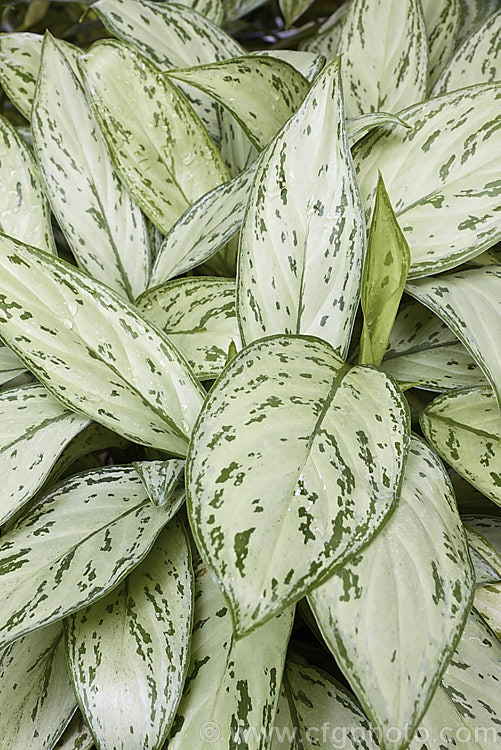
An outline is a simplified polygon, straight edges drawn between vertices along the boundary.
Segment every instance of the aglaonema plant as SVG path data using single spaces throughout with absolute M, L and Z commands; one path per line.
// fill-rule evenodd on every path
M 496 338 L 501 319 L 500 218 L 501 99 L 500 10 L 489 0 L 350 0 L 317 28 L 299 28 L 300 49 L 246 50 L 228 31 L 260 2 L 204 0 L 190 5 L 144 0 L 98 0 L 86 12 L 106 37 L 83 49 L 50 34 L 4 33 L 0 36 L 0 78 L 3 90 L 30 126 L 0 120 L 0 465 L 4 482 L 0 503 L 0 734 L 4 750 L 132 750 L 353 748 L 430 750 L 440 747 L 495 749 L 501 744 L 500 670 L 501 656 L 501 366 Z M 295 25 L 311 3 L 291 0 L 280 4 L 286 21 Z

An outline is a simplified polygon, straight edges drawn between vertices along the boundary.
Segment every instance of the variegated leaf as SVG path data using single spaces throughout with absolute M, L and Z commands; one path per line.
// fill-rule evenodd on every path
M 98 43 L 85 55 L 80 58 L 80 66 L 96 117 L 106 140 L 119 175 L 145 213 L 165 235 L 176 221 L 195 200 L 230 178 L 220 155 L 202 123 L 188 102 L 175 86 L 146 59 L 123 43 L 110 40 Z M 132 89 L 136 95 L 132 99 L 129 93 Z
M 171 499 L 174 492 L 181 479 L 184 478 L 184 461 L 177 459 L 171 459 L 166 461 L 155 460 L 149 461 L 133 462 L 133 465 L 140 477 L 151 501 L 157 506 L 163 506 Z
M 404 289 L 410 264 L 410 253 L 408 245 L 396 218 L 381 175 L 379 175 L 375 203 L 368 235 L 367 251 L 362 278 L 361 303 L 364 319 L 360 345 L 359 363 L 379 366 L 387 348 L 390 335 Z
M 94 740 L 79 711 L 78 710 L 53 750 L 90 750 L 94 745 Z
M 66 663 L 62 624 L 57 623 L 24 636 L 0 652 L 0 733 L 3 750 L 19 750 L 24 749 L 51 750 L 64 730 L 76 708 L 76 703 Z
M 113 591 L 105 597 L 69 616 L 65 622 L 65 630 L 69 667 L 79 704 L 100 748 L 139 748 L 143 750 L 160 748 L 167 735 L 180 700 L 188 663 L 188 652 L 192 621 L 193 591 L 191 557 L 188 537 L 181 522 L 174 520 L 161 533 L 145 560 Z
M 397 116 L 383 112 L 374 112 L 347 119 L 346 126 L 350 146 L 352 146 L 364 137 L 370 132 L 376 128 L 388 125 L 398 125 L 405 128 L 411 127 Z
M 239 350 L 241 343 L 236 315 L 235 292 L 235 283 L 233 279 L 224 279 L 204 277 L 192 277 L 172 281 L 148 292 L 138 300 L 138 306 L 141 312 L 166 333 L 169 338 L 186 357 L 194 373 L 199 380 L 207 380 L 217 377 L 225 366 L 228 348 L 233 341 Z
M 232 21 L 238 19 L 258 7 L 266 3 L 266 0 L 224 0 L 227 21 Z
M 408 444 L 408 418 L 403 396 L 383 374 L 369 367 L 347 368 L 325 341 L 297 336 L 274 336 L 254 343 L 232 359 L 209 395 L 194 430 L 187 467 L 188 508 L 197 543 L 207 564 L 215 571 L 233 610 L 236 632 L 243 635 L 296 600 L 359 550 L 377 531 L 396 503 Z
M 25 32 L 15 32 L 13 33 L 1 33 L 0 38 L 0 80 L 2 87 L 13 103 L 26 119 L 30 120 L 42 52 L 43 36 Z M 76 58 L 79 53 L 79 48 L 60 39 L 59 44 L 65 52 L 72 67 L 76 72 Z
M 60 455 L 69 442 L 89 424 L 89 419 L 67 410 L 46 391 L 41 385 L 33 384 L 0 393 L 0 474 L 2 478 L 2 493 L 0 497 L 0 524 L 4 523 L 26 503 L 43 484 Z
M 361 274 L 365 245 L 365 225 L 345 128 L 339 64 L 338 59 L 329 64 L 317 78 L 299 111 L 288 122 L 263 154 L 257 169 L 241 234 L 241 251 L 238 274 L 237 307 L 243 338 L 247 343 L 273 333 L 300 333 L 318 336 L 326 340 L 344 357 L 347 352 L 359 296 Z
M 259 150 L 268 145 L 289 118 L 296 112 L 308 92 L 309 86 L 306 78 L 288 63 L 268 55 L 249 55 L 207 65 L 170 71 L 169 78 L 193 85 L 212 97 L 231 113 L 244 130 L 252 143 Z
M 501 583 L 501 555 L 491 542 L 476 529 L 465 524 L 465 531 L 468 542 L 471 560 L 475 571 L 475 582 L 477 587 L 487 584 L 497 583 Z
M 9 98 L 26 119 L 31 120 L 31 110 L 39 67 L 43 37 L 37 34 L 17 32 L 19 33 L 1 33 L 0 38 L 0 81 L 2 87 Z
M 460 89 L 466 86 L 494 81 L 501 79 L 501 10 L 489 16 L 483 24 L 468 38 L 463 43 L 442 73 L 432 92 L 436 95 Z
M 344 22 L 346 18 L 350 4 L 350 0 L 345 0 L 320 26 L 314 35 L 300 42 L 299 48 L 304 51 L 324 55 L 328 61 L 335 58 L 338 54 Z
M 416 735 L 409 746 L 409 750 L 436 750 L 443 747 L 458 750 L 498 750 L 501 742 L 501 727 L 499 717 L 501 713 L 501 693 L 499 689 L 499 665 L 501 661 L 501 644 L 477 614 L 473 610 L 467 621 L 461 640 L 421 723 L 422 733 Z
M 280 8 L 284 17 L 287 26 L 292 25 L 308 8 L 315 0 L 279 0 Z
M 195 607 L 190 662 L 184 691 L 168 742 L 168 750 L 185 750 L 189 748 L 203 748 L 207 742 L 215 750 L 227 750 L 232 747 L 244 750 L 257 750 L 264 747 L 263 739 L 272 728 L 289 636 L 291 631 L 294 613 L 293 608 L 288 609 L 253 633 L 237 640 L 234 635 L 231 616 L 217 581 L 201 562 L 195 567 Z
M 309 601 L 323 636 L 371 720 L 385 738 L 384 749 L 388 750 L 406 748 L 405 731 L 412 736 L 446 667 L 463 629 L 473 596 L 474 578 L 465 537 L 451 485 L 443 467 L 427 445 L 414 437 L 411 444 L 397 508 L 382 530 L 368 545 L 322 585 L 309 593 Z M 397 728 L 399 736 L 391 740 L 390 728 Z
M 486 538 L 500 556 L 501 556 L 501 518 L 492 516 L 465 515 L 463 518 L 464 523 Z
M 193 203 L 170 230 L 161 246 L 151 274 L 150 287 L 155 287 L 172 278 L 186 272 L 208 260 L 238 232 L 242 223 L 257 165 L 255 162 L 248 169 L 229 181 L 217 187 Z
M 19 358 L 7 347 L 2 345 L 0 341 L 0 386 L 3 386 L 16 378 L 26 372 L 26 368 Z
M 212 22 L 217 25 L 221 25 L 224 19 L 224 4 L 223 0 L 182 0 L 181 4 L 191 8 Z M 163 0 L 159 2 L 155 0 L 150 3 L 154 10 L 169 10 L 170 0 Z
M 166 337 L 131 306 L 106 287 L 65 263 L 0 235 L 0 335 L 26 365 L 58 399 L 70 408 L 88 416 L 131 440 L 182 456 L 186 453 L 191 428 L 202 404 L 204 393 L 192 374 L 187 362 Z
M 339 47 L 343 62 L 342 66 L 347 117 L 353 117 L 373 111 L 381 111 L 395 113 L 426 98 L 428 78 L 428 55 L 426 31 L 420 0 L 352 0 L 343 26 Z M 391 44 L 382 43 L 382 39 L 392 39 Z
M 349 750 L 379 750 L 376 734 L 352 694 L 327 672 L 308 662 L 298 654 L 291 652 L 287 658 L 278 713 L 276 718 L 271 750 L 315 750 L 319 748 L 326 750 L 337 747 Z
M 489 387 L 453 391 L 437 398 L 428 405 L 421 415 L 420 422 L 424 435 L 442 457 L 463 477 L 496 503 L 501 506 L 501 419 L 496 398 Z
M 255 54 L 261 56 L 269 56 L 285 62 L 292 66 L 311 84 L 324 67 L 326 62 L 324 55 L 303 50 L 272 49 L 270 50 L 260 50 L 249 54 Z
M 2 188 L 0 203 L 0 231 L 6 234 L 50 253 L 56 253 L 52 232 L 49 206 L 40 183 L 38 170 L 28 147 L 8 121 L 0 116 L 0 181 Z
M 496 636 L 498 640 L 501 640 L 501 583 L 496 583 L 478 587 L 475 592 L 474 605 L 475 609 L 481 616 Z
M 454 53 L 457 37 L 461 24 L 461 0 L 421 0 L 427 32 L 429 51 L 429 87 L 432 88 Z M 471 83 L 467 81 L 462 87 Z
M 400 117 L 411 126 L 409 130 L 393 127 L 364 139 L 353 153 L 361 194 L 367 209 L 372 205 L 379 170 L 382 174 L 397 217 L 410 247 L 412 260 L 409 278 L 424 276 L 454 267 L 494 245 L 501 236 L 499 217 L 501 206 L 497 156 L 501 147 L 501 83 L 471 87 L 424 102 L 399 113 Z
M 418 302 L 413 301 L 402 307 L 396 319 L 390 335 L 389 347 L 381 364 L 382 369 L 402 384 L 415 384 L 421 388 L 439 391 L 445 391 L 474 386 L 487 385 L 482 371 L 466 349 L 449 327 L 433 313 Z
M 70 478 L 39 499 L 30 509 L 0 540 L 0 594 L 2 598 L 2 609 L 0 615 L 0 644 L 6 644 L 30 631 L 60 619 L 100 598 L 119 583 L 134 566 L 138 564 L 150 549 L 163 526 L 170 520 L 169 507 L 155 507 L 149 498 L 141 480 L 132 466 L 122 467 L 111 466 L 90 471 Z
M 93 9 L 110 32 L 116 37 L 133 45 L 149 60 L 153 62 L 161 71 L 213 62 L 244 54 L 243 48 L 224 31 L 194 10 L 183 5 L 169 2 L 161 3 L 144 0 L 100 0 L 93 4 Z M 219 106 L 208 97 L 193 88 L 182 85 L 182 90 L 217 142 L 221 136 L 221 129 Z
M 501 582 L 501 519 L 493 516 L 464 516 L 463 520 L 469 545 L 472 562 L 474 566 L 477 586 L 487 584 Z
M 499 0 L 461 0 L 462 14 L 461 26 L 458 34 L 457 43 L 459 45 L 481 25 L 484 23 L 488 16 L 498 10 L 499 4 Z
M 71 66 L 64 47 L 49 36 L 44 41 L 41 66 L 34 104 L 32 128 L 36 153 L 47 192 L 54 213 L 80 266 L 89 274 L 131 300 L 145 289 L 150 269 L 149 244 L 143 217 L 116 176 L 105 142 L 98 129 L 89 107 L 81 84 Z
M 501 405 L 501 350 L 491 343 L 501 325 L 501 268 L 492 266 L 444 275 L 434 279 L 422 279 L 408 284 L 406 291 L 439 316 L 462 342 L 477 363 L 481 367 L 492 386 Z

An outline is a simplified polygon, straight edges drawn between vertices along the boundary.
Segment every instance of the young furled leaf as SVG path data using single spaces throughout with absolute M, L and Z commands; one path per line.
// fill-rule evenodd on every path
M 64 730 L 76 708 L 76 702 L 66 664 L 63 630 L 60 622 L 24 636 L 3 650 L 0 655 L 0 731 L 2 739 L 2 750 L 18 750 L 32 748 L 51 750 Z
M 89 419 L 67 410 L 46 391 L 42 385 L 33 384 L 0 393 L 0 473 L 2 477 L 2 493 L 0 497 L 0 524 L 4 523 L 13 515 L 40 489 L 60 455 L 71 440 L 89 424 Z
M 465 40 L 438 79 L 433 90 L 434 95 L 442 94 L 476 84 L 492 82 L 501 78 L 501 10 L 489 16 L 481 26 L 469 37 Z
M 354 150 L 354 159 L 361 193 L 367 211 L 372 204 L 376 188 L 378 169 L 382 174 L 396 215 L 410 248 L 412 261 L 409 278 L 421 277 L 453 268 L 494 245 L 501 236 L 499 217 L 501 188 L 498 178 L 498 153 L 501 147 L 501 119 L 498 112 L 501 99 L 501 82 L 473 87 L 432 99 L 400 112 L 399 116 L 411 127 L 407 130 L 390 126 L 363 140 Z
M 408 245 L 396 218 L 381 175 L 380 173 L 370 228 L 368 233 L 367 254 L 365 260 L 362 281 L 361 302 L 364 318 L 360 346 L 359 363 L 379 366 L 387 348 L 390 335 L 404 289 L 411 260 Z
M 148 217 L 165 235 L 176 221 L 195 200 L 228 179 L 229 175 L 220 155 L 202 123 L 182 93 L 145 58 L 124 44 L 110 40 L 97 43 L 79 62 L 94 112 L 110 150 L 116 168 L 122 180 Z M 134 91 L 134 98 L 129 97 L 129 90 Z
M 457 37 L 461 24 L 461 0 L 421 0 L 427 32 L 429 51 L 429 87 L 431 90 L 453 54 Z M 465 83 L 461 87 L 469 84 Z
M 417 733 L 409 746 L 409 750 L 436 750 L 442 746 L 456 750 L 498 750 L 501 740 L 501 731 L 499 720 L 501 713 L 501 694 L 499 690 L 499 665 L 501 661 L 501 643 L 487 627 L 480 616 L 473 610 L 467 620 L 462 637 L 438 688 L 421 722 L 422 733 Z
M 474 579 L 463 529 L 457 510 L 451 484 L 442 465 L 425 443 L 414 438 L 411 444 L 397 508 L 381 531 L 368 545 L 322 585 L 309 593 L 309 602 L 323 636 L 373 723 L 385 738 L 384 748 L 397 750 L 406 747 L 405 733 L 413 734 L 446 667 L 463 629 L 473 596 Z M 390 739 L 390 727 L 399 729 L 397 739 Z
M 463 477 L 496 503 L 501 506 L 501 419 L 496 398 L 489 387 L 453 391 L 432 401 L 421 414 L 420 421 L 424 435 L 442 457 Z
M 171 498 L 179 482 L 184 475 L 184 461 L 177 459 L 171 459 L 167 461 L 156 460 L 152 461 L 133 462 L 132 464 L 139 475 L 151 500 L 157 507 L 165 505 Z
M 141 480 L 132 466 L 120 467 L 109 466 L 72 477 L 38 500 L 0 539 L 0 593 L 2 600 L 0 619 L 0 644 L 5 645 L 28 632 L 60 619 L 100 598 L 119 583 L 146 555 L 160 531 L 171 518 L 170 507 L 155 507 L 149 498 Z
M 293 622 L 294 609 L 290 608 L 247 637 L 236 640 L 228 607 L 217 581 L 201 562 L 195 566 L 195 603 L 193 632 L 190 649 L 190 662 L 183 694 L 168 742 L 168 750 L 183 750 L 201 747 L 208 742 L 218 749 L 234 747 L 256 750 L 272 728 L 288 642 Z
M 481 368 L 492 386 L 501 405 L 501 353 L 500 348 L 492 345 L 492 339 L 501 326 L 501 268 L 492 266 L 444 275 L 437 278 L 423 279 L 408 284 L 406 291 L 431 310 L 447 324 L 464 345 Z
M 0 181 L 2 185 L 2 193 L 0 199 L 0 231 L 21 241 L 39 248 L 50 253 L 55 253 L 55 249 L 51 225 L 50 209 L 40 183 L 39 174 L 31 153 L 26 145 L 7 120 L 0 116 Z
M 113 591 L 105 597 L 69 616 L 64 623 L 69 667 L 79 704 L 99 747 L 106 748 L 122 747 L 161 748 L 174 717 L 181 694 L 188 664 L 188 652 L 192 622 L 193 594 L 191 556 L 188 538 L 182 524 L 175 518 L 161 533 L 145 560 Z
M 319 748 L 342 747 L 348 750 L 380 750 L 376 734 L 352 694 L 332 676 L 318 667 L 308 663 L 300 654 L 290 650 L 287 658 L 277 716 L 271 750 L 315 750 Z
M 131 440 L 182 456 L 186 453 L 191 430 L 205 395 L 183 357 L 163 333 L 151 324 L 130 305 L 106 287 L 65 263 L 4 236 L 0 236 L 0 335 L 12 349 L 57 399 L 70 408 L 88 416 Z M 30 291 L 37 288 L 36 297 Z
M 152 272 L 149 287 L 155 287 L 198 266 L 214 256 L 240 229 L 243 219 L 257 165 L 256 161 L 246 170 L 227 182 L 215 188 L 194 202 L 179 219 L 167 235 L 159 250 Z
M 396 113 L 426 97 L 428 78 L 428 55 L 426 31 L 420 0 L 352 0 L 343 26 L 339 48 L 341 56 L 347 116 L 352 117 L 374 111 L 380 111 Z M 384 41 L 391 39 L 391 44 Z
M 90 275 L 109 286 L 132 301 L 145 289 L 150 269 L 149 244 L 143 217 L 116 176 L 107 148 L 88 105 L 82 86 L 74 72 L 64 47 L 48 35 L 44 42 L 41 66 L 34 103 L 32 128 L 35 150 L 52 209 L 80 266 Z
M 412 301 L 401 308 L 390 334 L 389 346 L 380 367 L 386 372 L 402 384 L 415 383 L 417 387 L 437 391 L 447 391 L 461 388 L 487 385 L 482 371 L 461 342 L 449 327 L 432 312 L 418 302 Z
M 235 283 L 233 279 L 226 279 L 203 277 L 177 279 L 152 290 L 141 296 L 137 303 L 141 312 L 166 333 L 169 338 L 186 357 L 196 377 L 200 380 L 207 380 L 217 377 L 224 368 L 229 345 L 233 341 L 240 350 L 241 344 L 236 314 L 235 291 Z
M 193 85 L 212 97 L 224 107 L 229 110 L 244 130 L 252 143 L 259 151 L 268 145 L 289 118 L 296 112 L 308 92 L 309 86 L 307 80 L 294 68 L 286 62 L 270 56 L 249 55 L 212 64 L 184 69 L 177 69 L 169 72 L 169 77 Z
M 237 634 L 245 634 L 295 601 L 370 540 L 393 509 L 398 494 L 407 450 L 409 427 L 405 401 L 392 382 L 374 368 L 345 366 L 327 343 L 310 337 L 276 336 L 256 342 L 239 353 L 225 369 L 207 399 L 194 429 L 187 466 L 188 509 L 195 538 L 207 564 L 215 571 L 232 608 Z
M 339 63 L 337 59 L 329 64 L 317 78 L 303 104 L 262 155 L 256 173 L 242 230 L 238 273 L 237 306 L 242 335 L 246 343 L 274 333 L 310 334 L 325 339 L 345 358 L 360 294 L 360 283 L 365 245 L 365 224 L 345 127 Z

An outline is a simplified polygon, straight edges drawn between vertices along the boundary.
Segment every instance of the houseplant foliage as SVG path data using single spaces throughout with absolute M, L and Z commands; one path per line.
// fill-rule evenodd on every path
M 0 37 L 0 72 L 5 116 L 0 119 L 0 463 L 4 483 L 0 503 L 0 734 L 4 750 L 127 750 L 356 748 L 430 750 L 437 747 L 493 749 L 501 744 L 500 672 L 501 654 L 501 361 L 496 340 L 501 322 L 501 33 L 501 11 L 494 0 L 352 0 L 321 7 L 304 0 L 284 0 L 275 8 L 253 0 L 197 0 L 185 4 L 144 0 L 99 0 L 93 3 L 14 3 Z M 245 29 L 282 13 L 276 45 L 242 45 Z M 84 10 L 82 26 L 66 34 L 60 19 L 76 20 Z

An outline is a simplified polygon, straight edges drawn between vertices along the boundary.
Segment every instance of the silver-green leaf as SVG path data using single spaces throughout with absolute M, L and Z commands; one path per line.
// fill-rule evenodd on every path
M 200 561 L 195 567 L 195 608 L 190 660 L 184 691 L 168 742 L 168 750 L 183 750 L 211 746 L 216 750 L 238 749 L 245 750 L 257 750 L 264 747 L 263 741 L 272 729 L 289 636 L 293 625 L 294 608 L 288 609 L 250 635 L 236 640 L 230 612 L 216 580 Z
M 408 284 L 406 291 L 435 313 L 457 336 L 483 371 L 493 388 L 501 405 L 501 349 L 491 344 L 501 327 L 501 267 L 490 266 L 441 276 L 437 278 L 423 279 Z
M 141 480 L 132 466 L 122 467 L 111 466 L 90 471 L 70 478 L 42 497 L 0 538 L 0 593 L 2 600 L 0 619 L 0 645 L 7 644 L 26 633 L 58 620 L 100 598 L 117 585 L 148 552 L 160 531 L 171 518 L 167 508 L 154 506 L 148 496 Z
M 149 242 L 144 221 L 138 206 L 134 204 L 116 176 L 106 145 L 86 100 L 82 86 L 71 65 L 65 47 L 48 35 L 44 41 L 41 66 L 34 103 L 32 127 L 35 150 L 52 209 L 80 266 L 89 274 L 131 300 L 145 290 L 150 270 Z
M 421 0 L 428 37 L 429 55 L 429 88 L 433 88 L 437 80 L 453 54 L 457 37 L 461 24 L 461 0 Z M 461 87 L 468 85 L 474 81 L 467 81 Z
M 2 187 L 0 202 L 0 231 L 21 241 L 37 247 L 49 253 L 55 253 L 55 248 L 51 225 L 50 209 L 41 185 L 38 171 L 30 151 L 25 143 L 8 121 L 0 116 L 0 180 Z
M 382 369 L 402 384 L 414 384 L 421 388 L 438 391 L 445 391 L 474 386 L 486 385 L 486 381 L 482 371 L 468 351 L 450 328 L 432 312 L 418 302 L 412 301 L 401 308 L 390 335 L 389 346 L 381 365 Z
M 195 200 L 228 179 L 229 175 L 221 156 L 200 119 L 182 93 L 155 67 L 144 57 L 123 43 L 110 40 L 97 43 L 88 53 L 80 58 L 80 67 L 95 115 L 109 148 L 116 168 L 123 182 L 151 221 L 166 235 L 176 221 Z M 135 91 L 134 99 L 129 96 L 129 90 Z
M 327 343 L 310 337 L 274 336 L 252 344 L 237 355 L 226 368 L 207 399 L 194 430 L 187 466 L 188 508 L 197 543 L 207 564 L 215 571 L 234 613 L 236 632 L 243 635 L 301 597 L 369 541 L 394 507 L 400 486 L 408 441 L 408 417 L 403 397 L 390 380 L 376 369 L 367 367 L 347 368 Z
M 342 66 L 347 116 L 352 117 L 374 111 L 382 111 L 396 113 L 426 97 L 428 77 L 428 55 L 426 31 L 420 0 L 352 0 L 342 29 L 339 52 L 342 56 Z M 391 40 L 391 44 L 385 43 L 384 39 Z
M 409 278 L 419 277 L 453 268 L 494 245 L 501 237 L 499 216 L 501 211 L 498 154 L 501 147 L 501 82 L 472 87 L 432 99 L 400 112 L 399 116 L 411 127 L 407 130 L 391 126 L 363 140 L 353 151 L 360 191 L 367 210 L 371 207 L 376 189 L 378 169 L 382 174 L 396 215 L 411 250 L 412 263 Z
M 362 266 L 365 249 L 365 224 L 345 127 L 339 60 L 334 60 L 319 74 L 300 109 L 288 122 L 263 154 L 256 173 L 242 230 L 238 275 L 237 306 L 243 339 L 248 343 L 267 335 L 278 333 L 310 334 L 325 339 L 344 357 L 347 351 L 359 298 Z
M 189 207 L 172 228 L 161 245 L 152 272 L 149 287 L 155 287 L 207 261 L 239 231 L 242 223 L 257 165 L 257 161 L 231 180 L 215 188 L 197 200 Z
M 142 295 L 138 302 L 139 310 L 165 333 L 186 357 L 194 373 L 199 380 L 207 380 L 218 377 L 225 365 L 228 348 L 232 341 L 240 350 L 241 344 L 236 314 L 235 283 L 233 279 L 227 279 L 204 277 L 192 277 L 172 281 Z
M 169 71 L 169 77 L 192 85 L 209 95 L 230 111 L 249 137 L 252 144 L 259 150 L 268 145 L 285 123 L 297 110 L 308 92 L 309 86 L 307 80 L 293 66 L 286 62 L 268 55 L 249 55 L 207 65 Z
M 75 710 L 76 703 L 66 663 L 62 624 L 56 623 L 19 639 L 0 652 L 0 731 L 2 750 L 18 750 L 32 748 L 39 750 L 52 750 Z
M 429 404 L 420 416 L 421 427 L 426 438 L 443 458 L 463 477 L 496 503 L 501 506 L 501 418 L 496 398 L 489 387 L 453 391 L 437 398 Z
M 69 667 L 79 704 L 99 748 L 135 747 L 143 750 L 160 748 L 167 735 L 181 697 L 188 661 L 193 601 L 191 556 L 187 534 L 180 522 L 174 519 L 161 533 L 146 558 L 117 588 L 105 597 L 69 616 L 65 622 L 65 630 Z
M 501 79 L 501 10 L 489 16 L 483 24 L 469 37 L 463 43 L 440 76 L 432 92 L 436 95 L 460 89 L 466 86 L 494 81 Z
M 134 462 L 132 464 L 138 473 L 152 502 L 157 506 L 162 506 L 171 500 L 177 485 L 184 476 L 184 461 L 180 459 L 171 459 L 166 461 L 157 460 Z M 176 502 L 179 503 L 179 496 L 176 496 Z M 173 512 L 172 506 L 168 512 Z
M 368 545 L 322 585 L 309 593 L 309 601 L 323 636 L 370 718 L 385 739 L 384 750 L 399 750 L 406 747 L 406 731 L 412 736 L 432 696 L 461 635 L 473 596 L 474 579 L 463 529 L 450 482 L 441 463 L 424 443 L 414 438 L 411 444 L 397 508 L 381 531 Z
M 201 406 L 204 394 L 183 357 L 165 336 L 133 307 L 106 287 L 65 263 L 4 236 L 0 236 L 0 335 L 26 365 L 60 401 L 70 408 L 88 416 L 131 440 L 182 456 L 186 453 L 190 432 Z
M 47 392 L 42 385 L 33 384 L 6 391 L 0 394 L 0 473 L 2 477 L 2 492 L 0 496 L 0 523 L 4 523 L 30 499 L 43 484 L 60 455 L 71 440 L 89 424 L 89 419 L 67 410 Z

